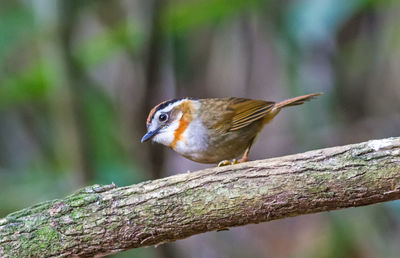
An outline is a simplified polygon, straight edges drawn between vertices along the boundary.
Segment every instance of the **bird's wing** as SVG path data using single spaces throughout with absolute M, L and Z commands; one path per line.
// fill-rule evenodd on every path
M 233 131 L 238 130 L 249 125 L 253 122 L 258 120 L 264 117 L 270 110 L 274 106 L 274 102 L 265 101 L 261 100 L 256 100 L 241 98 L 230 98 L 230 103 L 229 101 L 228 109 L 234 110 L 234 114 L 232 118 L 231 125 L 228 131 Z
M 200 115 L 205 126 L 211 130 L 215 130 L 219 132 L 225 132 L 238 130 L 249 125 L 253 122 L 262 118 L 268 113 L 274 104 L 274 102 L 270 102 L 259 100 L 255 100 L 240 98 L 230 98 L 202 99 L 202 108 Z

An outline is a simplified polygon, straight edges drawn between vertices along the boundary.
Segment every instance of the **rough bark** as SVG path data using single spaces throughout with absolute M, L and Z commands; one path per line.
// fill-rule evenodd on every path
M 117 187 L 113 185 L 87 187 L 63 199 L 46 202 L 12 214 L 0 220 L 0 257 L 25 256 L 43 257 L 50 256 L 100 256 L 132 248 L 159 244 L 184 238 L 199 233 L 305 214 L 371 204 L 400 198 L 400 137 L 369 141 L 358 144 L 322 149 L 294 155 L 187 173 L 125 187 Z

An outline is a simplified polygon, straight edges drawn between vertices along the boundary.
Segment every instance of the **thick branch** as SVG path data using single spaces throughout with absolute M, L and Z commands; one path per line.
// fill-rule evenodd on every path
M 46 202 L 12 214 L 0 220 L 0 257 L 23 256 L 43 257 L 48 256 L 99 256 L 127 249 L 164 243 L 204 232 L 223 229 L 229 227 L 262 222 L 303 214 L 371 204 L 400 198 L 400 137 L 313 151 L 295 155 L 251 162 L 242 164 L 187 173 L 125 187 L 118 188 L 114 185 L 88 187 L 63 199 Z

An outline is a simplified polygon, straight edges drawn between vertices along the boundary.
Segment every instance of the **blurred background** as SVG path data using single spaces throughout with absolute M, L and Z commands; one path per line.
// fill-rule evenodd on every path
M 152 144 L 141 144 L 140 140 L 145 132 L 145 120 L 151 107 L 164 100 L 176 97 L 219 97 L 234 96 L 277 101 L 303 94 L 323 91 L 324 95 L 301 106 L 284 110 L 264 130 L 250 153 L 251 160 L 285 155 L 320 148 L 400 135 L 400 2 L 387 0 L 287 0 L 283 1 L 261 0 L 66 0 L 0 0 L 0 217 L 39 202 L 64 196 L 85 185 L 115 183 L 120 186 L 208 167 L 185 159 L 167 148 Z M 112 257 L 152 257 L 156 258 L 189 257 L 398 257 L 400 250 L 400 202 L 392 202 L 372 206 L 304 216 L 198 235 L 169 244 L 123 252 Z

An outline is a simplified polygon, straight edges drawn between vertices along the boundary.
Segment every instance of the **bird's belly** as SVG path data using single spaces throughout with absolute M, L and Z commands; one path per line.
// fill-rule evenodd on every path
M 190 140 L 187 140 L 178 144 L 174 150 L 183 156 L 191 160 L 202 163 L 212 163 L 216 164 L 223 160 L 228 160 L 236 158 L 242 154 L 243 154 L 246 148 L 249 144 L 251 139 L 247 139 L 246 137 L 240 137 L 240 134 L 235 133 L 231 133 L 221 137 L 220 137 L 215 141 L 210 140 L 209 136 L 204 135 L 203 138 L 198 136 Z
M 208 163 L 218 163 L 223 160 L 230 160 L 238 157 L 243 154 L 245 150 L 249 144 L 251 139 L 249 139 L 235 132 L 226 135 L 220 138 L 211 145 L 206 154 L 208 161 Z
M 207 132 L 207 130 L 198 119 L 193 120 L 187 129 L 183 134 L 180 141 L 176 145 L 173 149 L 175 151 L 181 155 L 189 159 L 194 161 L 204 163 L 208 163 L 203 161 L 203 157 L 209 147 L 209 138 Z
M 218 163 L 223 160 L 228 160 L 236 158 L 243 154 L 246 149 L 263 126 L 262 121 L 253 124 L 249 127 L 239 130 L 222 133 L 220 132 L 211 132 L 204 127 L 200 122 L 192 122 L 191 124 L 185 132 L 182 141 L 178 142 L 174 150 L 183 156 L 191 160 L 202 163 Z

